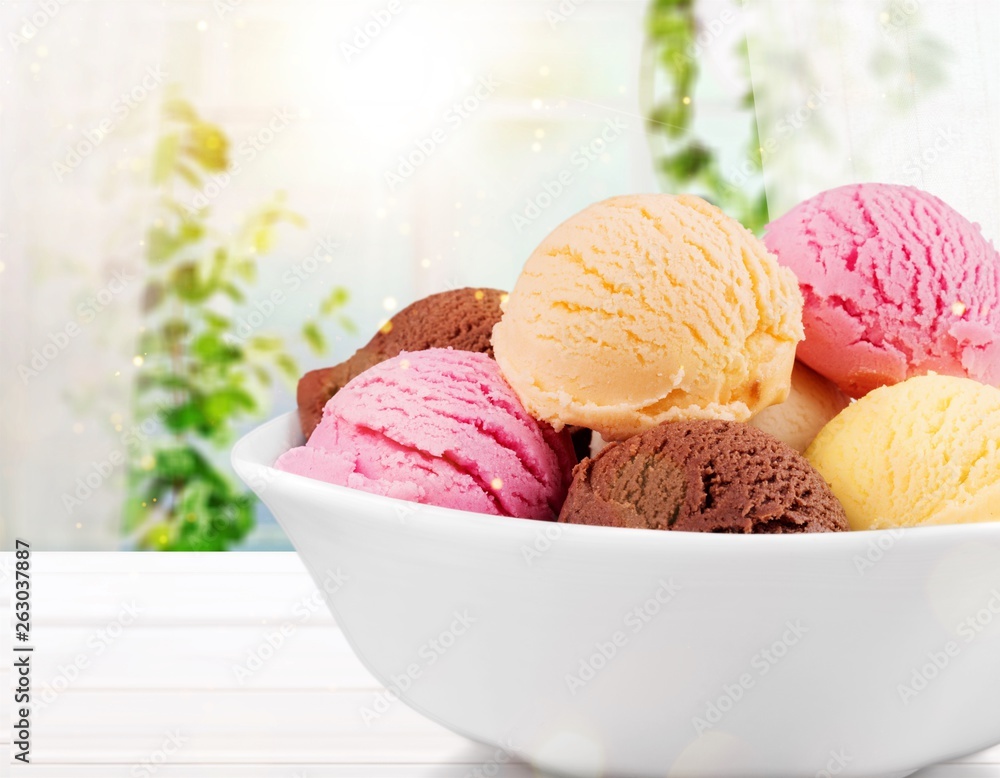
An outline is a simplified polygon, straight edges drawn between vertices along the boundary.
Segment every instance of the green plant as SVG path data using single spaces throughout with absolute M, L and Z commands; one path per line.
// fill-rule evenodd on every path
M 749 65 L 746 69 L 748 85 L 740 106 L 749 120 L 750 132 L 746 147 L 747 157 L 757 174 L 738 187 L 730 183 L 721 172 L 717 151 L 692 134 L 692 125 L 695 114 L 695 94 L 700 70 L 696 44 L 698 29 L 695 0 L 653 0 L 648 11 L 642 94 L 649 102 L 645 108 L 648 131 L 656 160 L 657 173 L 668 191 L 690 191 L 701 194 L 755 232 L 759 232 L 768 221 L 766 196 L 761 175 L 761 152 L 754 110 L 754 95 L 749 83 Z M 743 63 L 749 62 L 746 45 L 743 40 L 738 53 Z M 664 96 L 653 96 L 659 81 L 667 83 Z
M 743 156 L 750 173 L 740 176 L 739 186 L 722 173 L 718 149 L 693 134 L 699 74 L 697 0 L 652 0 L 647 14 L 641 90 L 650 141 L 660 182 L 667 191 L 689 191 L 703 195 L 759 235 L 769 218 L 763 174 L 764 152 L 759 134 L 757 111 L 772 95 L 755 95 L 750 79 L 749 44 L 744 37 L 734 51 L 747 85 L 739 104 L 737 120 L 746 121 L 747 131 Z M 868 18 L 881 26 L 880 43 L 873 48 L 868 58 L 869 73 L 882 84 L 892 107 L 904 111 L 916 99 L 944 87 L 947 80 L 942 63 L 950 56 L 946 44 L 933 34 L 921 28 L 922 20 L 918 11 L 903 0 L 884 0 L 879 11 Z M 818 74 L 809 72 L 807 59 L 788 51 L 787 64 L 807 82 Z M 833 23 L 844 24 L 835 6 L 831 6 Z M 839 30 L 839 38 L 850 36 L 850 30 Z M 746 0 L 734 0 L 734 7 L 746 5 Z M 758 45 L 781 45 L 774 41 L 761 41 Z M 864 169 L 863 161 L 855 160 L 856 168 Z M 817 121 L 817 134 L 823 134 Z
M 144 318 L 135 358 L 137 369 L 133 395 L 133 416 L 140 432 L 131 438 L 125 530 L 143 548 L 162 550 L 222 550 L 244 537 L 253 525 L 254 495 L 236 486 L 235 479 L 212 460 L 232 442 L 238 424 L 265 415 L 274 379 L 281 379 L 293 386 L 300 372 L 282 337 L 237 323 L 257 279 L 259 262 L 272 248 L 280 225 L 302 226 L 305 220 L 287 208 L 282 193 L 252 212 L 236 229 L 224 232 L 215 226 L 201 188 L 230 169 L 229 141 L 220 127 L 202 120 L 190 104 L 172 95 L 163 106 L 163 128 L 152 159 L 153 219 L 145 240 L 145 275 L 142 302 Z M 342 326 L 350 325 L 340 312 L 347 300 L 347 290 L 337 286 L 321 305 L 319 315 L 303 323 L 301 336 L 317 354 L 326 350 L 320 318 L 338 314 Z

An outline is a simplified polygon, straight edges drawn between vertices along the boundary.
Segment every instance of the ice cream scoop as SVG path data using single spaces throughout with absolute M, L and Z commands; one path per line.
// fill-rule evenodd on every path
M 933 195 L 912 187 L 872 183 L 843 186 L 822 193 L 800 204 L 768 226 L 764 239 L 769 249 L 798 276 L 805 302 L 803 318 L 807 337 L 798 350 L 799 359 L 838 384 L 848 394 L 857 398 L 876 388 L 931 371 L 972 378 L 995 386 L 1000 385 L 1000 255 L 979 228 Z
M 277 469 L 381 495 L 474 512 L 534 519 L 555 519 L 563 501 L 575 459 L 568 433 L 559 433 L 531 418 L 500 374 L 496 363 L 484 354 L 448 349 L 434 349 L 404 353 L 375 365 L 351 380 L 326 404 L 321 421 L 305 445 L 286 452 L 275 463 Z
M 756 238 L 735 221 L 699 197 L 660 194 L 617 197 L 592 205 L 557 227 L 529 257 L 493 331 L 494 353 L 503 373 L 527 407 L 536 416 L 557 428 L 574 424 L 596 430 L 607 440 L 623 439 L 668 420 L 695 418 L 748 419 L 754 412 L 786 398 L 796 345 L 802 337 L 801 299 L 793 273 L 781 267 Z
M 1000 390 L 968 379 L 931 374 L 875 390 L 851 405 L 826 426 L 807 450 L 806 456 L 827 481 L 844 506 L 853 530 L 1000 521 Z
M 326 402 L 353 378 L 369 368 L 404 351 L 418 351 L 438 347 L 485 353 L 492 356 L 490 337 L 493 326 L 500 318 L 500 302 L 506 293 L 499 290 L 486 288 L 461 288 L 428 296 L 413 303 L 400 311 L 381 328 L 370 341 L 346 361 L 335 366 L 311 371 L 301 378 L 298 385 L 297 398 L 303 434 L 308 437 L 319 422 Z
M 784 402 L 764 409 L 754 416 L 749 423 L 777 438 L 799 452 L 804 452 L 823 427 L 849 404 L 849 400 L 834 383 L 821 376 L 797 360 L 793 369 L 789 396 Z
M 626 441 L 609 444 L 595 458 L 585 460 L 575 468 L 573 481 L 559 518 L 561 522 L 621 527 L 708 532 L 763 534 L 839 531 L 848 529 L 844 511 L 821 477 L 800 454 L 759 429 L 742 423 L 712 419 L 664 423 Z

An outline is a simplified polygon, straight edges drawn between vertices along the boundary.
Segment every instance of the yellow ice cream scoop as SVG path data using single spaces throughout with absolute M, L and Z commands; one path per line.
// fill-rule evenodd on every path
M 845 508 L 852 530 L 1000 521 L 1000 390 L 965 378 L 929 374 L 875 390 L 846 408 L 822 430 L 806 452 L 806 457 L 825 478 Z
M 531 255 L 503 308 L 503 316 L 491 334 L 494 353 L 503 374 L 530 412 L 557 428 L 576 424 L 596 430 L 607 440 L 621 440 L 665 421 L 700 418 L 746 421 L 754 412 L 787 398 L 797 342 L 802 339 L 802 299 L 794 273 L 784 268 L 748 230 L 699 197 L 660 194 L 615 197 L 590 206 L 555 229 Z

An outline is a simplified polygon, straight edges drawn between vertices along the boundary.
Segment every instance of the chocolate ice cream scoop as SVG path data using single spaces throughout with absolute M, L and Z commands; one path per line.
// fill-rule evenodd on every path
M 738 422 L 711 420 L 666 422 L 630 439 L 606 446 L 596 457 L 582 461 L 574 470 L 574 478 L 560 515 L 559 522 L 654 529 L 751 534 L 841 531 L 849 529 L 844 510 L 823 479 L 798 452 L 757 428 Z
M 352 379 L 369 368 L 406 351 L 420 351 L 432 348 L 453 348 L 457 350 L 485 353 L 492 357 L 491 330 L 501 317 L 500 300 L 506 293 L 500 290 L 484 288 L 462 288 L 431 295 L 413 303 L 391 318 L 370 341 L 346 361 L 336 366 L 315 370 L 305 374 L 298 383 L 297 396 L 302 431 L 308 439 L 318 423 L 326 402 Z

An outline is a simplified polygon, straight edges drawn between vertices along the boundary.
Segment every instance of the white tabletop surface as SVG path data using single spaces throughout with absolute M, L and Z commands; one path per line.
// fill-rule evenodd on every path
M 232 778 L 464 778 L 479 775 L 524 778 L 535 775 L 526 765 L 496 765 L 493 750 L 467 741 L 398 704 L 368 726 L 359 713 L 381 688 L 352 654 L 295 554 L 275 552 L 228 554 L 34 553 L 32 559 L 32 683 L 38 703 L 32 716 L 32 766 L 11 765 L 12 661 L 10 619 L 0 618 L 4 636 L 0 641 L 0 776 L 33 775 L 54 778 L 112 778 L 128 776 Z M 920 778 L 1000 778 L 1000 747 L 919 773 Z M 0 556 L 0 613 L 9 612 L 13 583 L 10 554 Z

